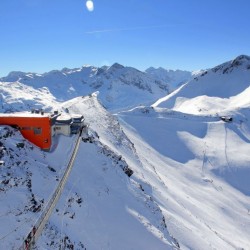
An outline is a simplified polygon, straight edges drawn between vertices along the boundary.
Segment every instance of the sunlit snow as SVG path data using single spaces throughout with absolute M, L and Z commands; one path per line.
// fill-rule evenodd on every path
M 236 59 L 200 73 L 172 93 L 168 95 L 166 85 L 145 73 L 117 64 L 108 67 L 96 68 L 89 66 L 85 68 L 50 72 L 40 76 L 18 72 L 11 74 L 0 83 L 0 106 L 1 112 L 28 110 L 32 107 L 42 107 L 49 111 L 56 109 L 64 113 L 84 115 L 85 121 L 89 126 L 89 141 L 82 141 L 73 168 L 60 199 L 36 244 L 36 249 L 90 249 L 127 249 L 192 249 L 196 250 L 227 249 L 250 249 L 250 154 L 250 103 L 249 99 L 250 69 L 250 57 L 241 56 Z M 17 130 L 9 127 L 0 126 L 1 143 L 0 148 L 0 224 L 5 226 L 0 229 L 0 249 L 18 249 L 35 222 L 39 219 L 59 181 L 62 176 L 75 144 L 76 136 L 54 137 L 52 151 L 43 152 L 24 139 Z M 133 170 L 133 175 L 129 177 L 124 173 L 124 165 Z M 225 116 L 232 118 L 228 123 L 221 119 Z

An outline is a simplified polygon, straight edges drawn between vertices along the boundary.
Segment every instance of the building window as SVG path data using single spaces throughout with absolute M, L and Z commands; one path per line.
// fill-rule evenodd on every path
M 41 134 L 42 133 L 42 129 L 40 128 L 34 128 L 34 134 L 37 135 Z
M 31 130 L 31 127 L 22 127 L 19 129 L 24 130 Z

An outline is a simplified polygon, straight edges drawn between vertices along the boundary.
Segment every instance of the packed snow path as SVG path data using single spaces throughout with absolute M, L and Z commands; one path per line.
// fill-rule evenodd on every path
M 25 239 L 21 247 L 20 246 L 20 250 L 25 249 L 25 250 L 30 249 L 34 246 L 39 237 L 42 232 L 45 225 L 48 221 L 52 212 L 58 201 L 61 195 L 68 178 L 73 167 L 74 163 L 79 147 L 82 137 L 82 130 L 81 130 L 78 137 L 76 141 L 75 147 L 74 149 L 71 157 L 66 170 L 52 197 L 40 218 L 34 226 Z

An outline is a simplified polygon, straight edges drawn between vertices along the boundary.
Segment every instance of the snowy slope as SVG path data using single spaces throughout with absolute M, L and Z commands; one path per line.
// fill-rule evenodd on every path
M 125 67 L 117 63 L 116 63 L 110 67 L 103 67 L 99 68 L 91 66 L 86 66 L 76 69 L 70 69 L 56 70 L 43 74 L 16 72 L 12 72 L 6 77 L 0 79 L 0 82 L 18 82 L 32 87 L 37 89 L 46 87 L 56 99 L 58 101 L 65 101 L 78 96 L 91 94 L 93 92 L 98 90 L 100 93 L 99 97 L 103 104 L 109 109 L 122 109 L 128 107 L 132 107 L 146 102 L 149 103 L 154 101 L 167 94 L 168 94 L 168 86 L 165 82 L 156 79 L 149 74 L 140 71 L 131 67 Z
M 137 249 L 141 247 L 145 249 L 166 249 L 170 246 L 182 249 L 248 249 L 250 245 L 249 237 L 250 219 L 250 186 L 248 181 L 250 160 L 248 153 L 250 149 L 249 143 L 250 135 L 249 111 L 243 109 L 234 123 L 230 124 L 223 123 L 218 117 L 190 115 L 159 108 L 139 108 L 118 114 L 121 126 L 117 120 L 103 109 L 94 95 L 92 97 L 78 98 L 64 104 L 72 113 L 84 113 L 90 128 L 98 143 L 81 145 L 81 156 L 76 164 L 76 169 L 69 182 L 67 188 L 50 222 L 39 243 L 42 248 L 54 241 L 57 247 L 61 239 L 65 239 L 65 245 L 75 244 L 92 249 L 118 249 Z M 134 172 L 130 179 L 124 180 L 120 167 L 125 162 Z M 149 232 L 161 241 L 153 240 L 150 235 L 146 236 L 144 230 L 130 218 L 130 212 L 132 207 L 134 218 L 147 228 Z M 83 197 L 82 208 L 75 202 L 74 193 Z M 79 221 L 83 218 L 84 226 Z M 76 233 L 75 228 L 81 228 Z M 132 229 L 134 235 L 129 235 Z M 128 244 L 126 235 L 130 239 Z M 135 204 L 134 199 L 140 202 Z M 85 242 L 78 239 L 87 239 Z M 166 228 L 161 226 L 165 224 Z
M 83 113 L 87 121 L 90 125 L 90 133 L 94 138 L 93 143 L 86 142 L 81 144 L 79 154 L 65 191 L 51 219 L 38 244 L 38 249 L 42 249 L 48 246 L 58 248 L 63 239 L 65 247 L 72 244 L 80 249 L 84 248 L 91 249 L 171 249 L 177 245 L 175 239 L 169 235 L 161 209 L 152 198 L 150 193 L 145 192 L 142 187 L 143 183 L 132 176 L 129 179 L 123 171 L 124 166 L 132 166 L 140 163 L 134 150 L 132 142 L 130 142 L 122 130 L 117 120 L 104 109 L 97 99 L 95 94 L 92 97 L 78 98 L 72 100 L 64 104 L 70 112 L 77 113 Z M 76 193 L 82 200 L 80 204 L 76 202 Z
M 82 142 L 79 151 L 74 167 L 61 198 L 45 230 L 37 244 L 37 249 L 58 249 L 61 243 L 69 250 L 72 244 L 78 249 L 136 249 L 140 248 L 147 249 L 172 249 L 179 244 L 169 233 L 161 210 L 156 202 L 152 198 L 150 193 L 144 191 L 142 181 L 138 182 L 137 178 L 128 177 L 124 170 L 130 167 L 131 162 L 139 164 L 137 156 L 134 151 L 133 145 L 123 132 L 117 120 L 105 110 L 94 95 L 90 97 L 79 97 L 62 105 L 72 113 L 84 113 L 86 119 L 90 124 L 90 134 L 92 138 L 91 142 Z M 6 206 L 1 207 L 1 224 L 11 219 L 10 227 L 2 228 L 0 242 L 1 248 L 17 248 L 38 219 L 53 193 L 67 163 L 74 143 L 74 138 L 62 136 L 55 140 L 52 151 L 48 153 L 39 151 L 17 134 L 10 134 L 6 140 L 1 138 L 4 148 L 4 155 L 0 157 L 5 163 L 4 170 L 1 174 L 1 200 Z M 20 176 L 20 185 L 16 187 L 12 180 L 16 176 Z M 20 140 L 25 145 L 20 149 L 16 145 L 15 140 Z M 33 196 L 38 207 L 39 205 L 39 210 L 33 211 Z M 12 156 L 11 151 L 15 155 L 13 163 L 9 162 Z M 2 127 L 2 131 L 12 131 L 12 129 Z M 8 178 L 9 168 L 13 169 Z M 129 159 L 128 163 L 121 153 Z M 21 156 L 23 164 L 18 163 Z M 29 206 L 28 212 L 24 206 Z M 24 195 L 19 196 L 20 190 Z M 11 200 L 18 200 L 17 204 Z M 13 145 L 11 150 L 7 147 Z M 15 211 L 10 210 L 16 207 Z
M 38 109 L 42 108 L 48 111 L 57 106 L 57 103 L 54 96 L 50 92 L 46 87 L 35 89 L 31 87 L 21 83 L 17 82 L 0 82 L 0 112 L 4 113 L 7 112 L 14 112 L 19 111 L 30 110 L 33 108 L 38 108 Z
M 1 160 L 0 169 L 0 198 L 1 202 L 0 213 L 0 224 L 2 225 L 0 229 L 0 249 L 17 249 L 22 246 L 23 241 L 41 215 L 54 191 L 64 171 L 74 145 L 74 138 L 60 136 L 55 140 L 51 152 L 44 152 L 39 149 L 24 139 L 18 131 L 8 127 L 0 126 L 0 156 Z M 64 157 L 61 156 L 63 151 Z
M 222 123 L 217 117 L 189 115 L 163 109 L 141 108 L 122 113 L 118 116 L 123 125 L 123 130 L 117 120 L 103 108 L 94 95 L 90 97 L 77 98 L 62 105 L 72 113 L 84 113 L 87 121 L 90 125 L 90 133 L 94 138 L 93 143 L 82 142 L 76 162 L 63 194 L 46 228 L 37 244 L 37 249 L 58 249 L 60 244 L 68 249 L 73 245 L 78 249 L 139 249 L 171 249 L 180 246 L 180 249 L 231 249 L 249 248 L 250 209 L 249 186 L 247 179 L 241 177 L 248 176 L 249 156 L 250 125 L 247 119 L 250 115 L 246 110 L 242 114 L 246 119 L 240 123 L 229 125 Z M 62 137 L 57 144 L 63 147 L 50 153 L 54 159 L 45 153 L 43 157 L 33 156 L 38 162 L 43 162 L 39 170 L 42 175 L 37 174 L 37 164 L 28 161 L 33 167 L 29 169 L 36 181 L 32 181 L 32 190 L 39 191 L 39 197 L 48 197 L 51 192 L 51 178 L 57 178 L 53 171 L 49 170 L 50 175 L 44 171 L 50 159 L 53 168 L 59 171 L 60 160 L 66 162 L 62 154 L 69 142 L 61 140 L 72 138 Z M 14 236 L 11 232 L 2 244 L 18 243 L 23 235 L 23 224 L 21 234 Z M 127 165 L 135 172 L 129 179 L 122 170 Z M 14 214 L 17 219 L 2 235 L 6 235 L 18 225 L 19 217 Z M 1 200 L 11 202 L 9 192 L 5 194 L 1 193 Z M 38 187 L 45 181 L 50 184 L 45 190 Z M 2 208 L 2 213 L 12 215 L 7 208 Z M 27 222 L 25 226 L 27 231 L 33 225 Z M 11 189 L 15 198 L 17 192 Z
M 177 239 L 181 249 L 250 249 L 250 186 L 249 182 L 250 170 L 250 159 L 249 155 L 250 145 L 250 125 L 249 121 L 250 115 L 249 111 L 241 114 L 241 119 L 231 124 L 224 123 L 215 117 L 205 116 L 197 116 L 171 111 L 167 109 L 139 108 L 128 112 L 124 112 L 119 115 L 125 133 L 134 144 L 137 153 L 144 167 L 140 171 L 140 177 L 150 184 L 153 199 L 158 203 L 166 219 L 166 224 L 170 233 Z
M 47 227 L 42 236 L 37 244 L 39 249 L 53 249 L 51 248 L 59 249 L 61 241 L 64 241 L 63 246 L 67 246 L 72 244 L 78 249 L 112 249 L 136 249 L 140 248 L 145 249 L 170 249 L 171 244 L 168 240 L 168 235 L 164 225 L 163 216 L 158 206 L 153 203 L 139 188 L 137 183 L 131 182 L 121 170 L 118 163 L 112 158 L 107 156 L 97 145 L 89 143 L 82 143 L 80 148 L 79 155 L 67 184 L 66 188 Z
M 203 72 L 201 75 L 190 81 L 169 95 L 157 101 L 153 106 L 164 107 L 173 109 L 177 111 L 196 114 L 206 114 L 220 112 L 225 110 L 234 110 L 243 106 L 248 107 L 250 103 L 249 98 L 245 98 L 249 95 L 250 79 L 250 56 L 240 56 L 229 62 L 220 65 L 210 70 Z

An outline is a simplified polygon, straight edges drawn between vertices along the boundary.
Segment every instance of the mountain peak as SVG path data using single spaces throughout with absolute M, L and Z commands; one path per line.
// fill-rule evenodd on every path
M 13 77 L 16 76 L 14 77 L 20 76 L 24 76 L 22 75 L 29 74 L 21 71 L 12 71 L 6 76 L 9 77 Z
M 118 63 L 114 63 L 112 66 L 111 65 L 109 69 L 121 69 L 126 68 L 124 66 Z
M 250 56 L 245 55 L 241 55 L 230 61 L 219 65 L 211 69 L 212 72 L 216 73 L 218 70 L 218 72 L 222 72 L 224 74 L 230 73 L 234 70 L 240 67 L 247 67 L 247 69 L 250 69 Z M 207 71 L 202 74 L 203 75 L 204 75 L 209 71 Z
M 245 55 L 241 55 L 235 58 L 235 59 L 231 61 L 232 66 L 237 66 L 241 65 L 246 62 L 250 62 L 250 56 Z

